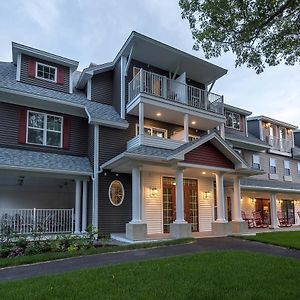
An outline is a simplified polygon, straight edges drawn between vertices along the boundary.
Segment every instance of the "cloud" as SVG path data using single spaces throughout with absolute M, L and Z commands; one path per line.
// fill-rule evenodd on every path
M 49 32 L 52 31 L 56 24 L 60 14 L 59 11 L 59 4 L 63 2 L 59 0 L 44 1 L 38 0 L 30 0 L 26 1 L 21 1 L 19 8 L 20 13 L 29 18 L 45 31 Z

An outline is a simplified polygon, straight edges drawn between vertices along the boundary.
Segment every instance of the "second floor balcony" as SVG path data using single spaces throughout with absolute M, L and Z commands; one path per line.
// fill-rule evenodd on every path
M 269 135 L 270 136 L 266 136 L 266 141 L 271 147 L 272 145 L 272 149 L 282 152 L 290 153 L 293 146 L 293 143 L 291 139 L 285 139 Z
M 184 105 L 194 110 L 204 111 L 216 115 L 224 116 L 224 109 L 223 96 L 211 93 L 191 85 L 186 84 L 177 80 L 170 79 L 164 76 L 141 69 L 130 82 L 128 88 L 128 104 L 134 101 L 139 95 L 143 94 L 148 96 L 157 98 L 161 100 L 165 100 L 174 105 Z

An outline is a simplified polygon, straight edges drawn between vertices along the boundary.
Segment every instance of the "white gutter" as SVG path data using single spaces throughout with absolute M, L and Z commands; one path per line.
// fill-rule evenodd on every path
M 268 187 L 250 186 L 245 185 L 241 185 L 241 189 L 250 190 L 268 191 L 276 191 L 282 193 L 284 192 L 289 193 L 300 193 L 300 190 L 298 189 L 292 189 L 282 188 Z

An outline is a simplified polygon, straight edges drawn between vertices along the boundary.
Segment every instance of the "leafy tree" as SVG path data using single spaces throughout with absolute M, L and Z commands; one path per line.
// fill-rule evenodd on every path
M 222 51 L 227 52 L 231 50 L 236 56 L 235 67 L 245 64 L 250 68 L 254 68 L 258 74 L 264 71 L 265 65 L 274 66 L 283 61 L 288 65 L 293 65 L 300 61 L 300 0 L 180 0 L 179 4 L 182 10 L 182 18 L 187 19 L 189 23 L 195 43 L 194 48 L 197 51 L 201 45 L 206 58 L 217 57 L 221 55 Z

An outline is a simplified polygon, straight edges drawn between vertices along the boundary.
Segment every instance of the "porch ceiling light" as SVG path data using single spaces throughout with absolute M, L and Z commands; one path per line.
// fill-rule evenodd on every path
M 192 121 L 191 124 L 194 125 L 196 124 L 196 121 Z
M 207 173 L 204 171 L 201 173 L 204 175 Z
M 241 203 L 243 200 L 243 198 L 240 198 Z
M 155 114 L 157 115 L 156 116 L 160 117 L 161 115 L 161 113 L 159 112 Z
M 266 123 L 265 126 L 265 128 L 270 128 L 271 127 L 271 123 Z

